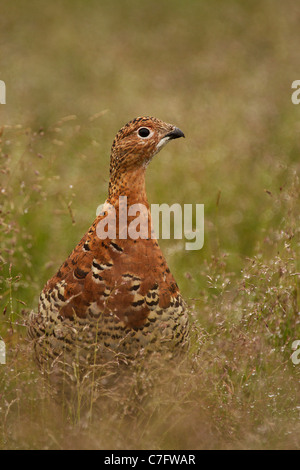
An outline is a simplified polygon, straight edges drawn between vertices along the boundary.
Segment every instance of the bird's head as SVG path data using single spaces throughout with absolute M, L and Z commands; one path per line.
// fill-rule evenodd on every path
M 136 169 L 146 167 L 155 154 L 159 152 L 163 146 L 171 140 L 184 136 L 183 132 L 175 126 L 164 122 L 154 117 L 138 117 L 128 123 L 120 129 L 115 138 L 112 145 L 110 167 L 110 174 L 112 175 L 117 172 L 131 171 Z

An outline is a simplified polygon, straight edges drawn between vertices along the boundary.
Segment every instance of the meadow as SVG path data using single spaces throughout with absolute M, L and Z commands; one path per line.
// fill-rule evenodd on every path
M 6 104 L 0 104 L 0 335 L 6 346 L 6 364 L 0 364 L 0 449 L 300 449 L 299 400 L 300 363 L 292 359 L 294 341 L 300 340 L 299 305 L 300 105 L 293 105 L 291 83 L 300 78 L 299 32 L 300 6 L 292 0 L 200 1 L 163 0 L 159 1 L 115 0 L 111 2 L 88 0 L 42 2 L 35 0 L 25 3 L 18 0 L 6 3 L 0 18 L 0 79 L 6 83 Z M 189 308 L 192 327 L 190 352 L 173 366 L 154 359 L 133 371 L 124 388 L 108 390 L 96 399 L 82 389 L 75 404 L 55 395 L 35 365 L 25 329 L 29 311 L 37 309 L 39 293 L 93 222 L 97 208 L 107 197 L 110 148 L 115 134 L 127 121 L 141 115 L 155 116 L 180 127 L 187 137 L 169 144 L 152 162 L 147 171 L 147 188 L 149 203 L 205 204 L 205 246 L 199 251 L 185 251 L 185 240 L 160 240 L 160 245 Z M 88 401 L 88 414 L 81 404 Z

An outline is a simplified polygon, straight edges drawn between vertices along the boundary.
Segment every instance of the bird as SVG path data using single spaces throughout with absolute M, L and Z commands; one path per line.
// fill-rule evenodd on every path
M 114 356 L 124 360 L 137 358 L 142 352 L 167 351 L 172 355 L 186 348 L 189 342 L 189 320 L 188 309 L 156 239 L 152 226 L 150 207 L 146 194 L 145 177 L 146 168 L 152 159 L 169 141 L 186 136 L 179 128 L 152 116 L 134 118 L 120 129 L 113 141 L 110 158 L 110 174 L 107 199 L 92 225 L 56 273 L 45 285 L 40 295 L 37 313 L 31 312 L 29 323 L 29 337 L 34 343 L 34 350 L 37 361 L 51 369 L 52 364 L 73 364 L 75 358 L 82 364 L 110 362 Z M 128 210 L 126 230 L 136 220 L 128 209 L 136 205 L 140 210 L 140 224 L 145 228 L 141 236 L 124 236 L 124 228 L 119 223 L 121 211 Z M 99 228 L 110 224 L 106 221 L 116 221 L 115 233 L 105 237 Z

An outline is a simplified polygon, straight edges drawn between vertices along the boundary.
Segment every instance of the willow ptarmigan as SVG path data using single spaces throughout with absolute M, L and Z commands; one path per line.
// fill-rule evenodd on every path
M 47 282 L 40 296 L 38 313 L 30 314 L 29 335 L 34 341 L 36 355 L 40 363 L 62 360 L 69 361 L 75 356 L 84 362 L 107 360 L 111 354 L 120 354 L 127 357 L 136 357 L 140 351 L 161 350 L 165 348 L 174 352 L 188 341 L 188 314 L 179 290 L 156 240 L 151 231 L 151 216 L 145 188 L 145 171 L 148 164 L 168 141 L 185 136 L 179 128 L 152 117 L 139 117 L 125 125 L 117 134 L 112 144 L 110 164 L 110 176 L 108 197 L 102 212 L 97 217 L 91 227 L 52 279 Z M 120 202 L 126 196 L 127 209 L 134 204 L 142 204 L 146 209 L 148 233 L 141 238 L 126 236 L 122 233 L 119 216 L 121 211 Z M 99 237 L 98 226 L 107 216 L 112 207 L 115 213 L 116 229 L 113 238 Z M 134 218 L 129 212 L 127 220 L 128 225 Z

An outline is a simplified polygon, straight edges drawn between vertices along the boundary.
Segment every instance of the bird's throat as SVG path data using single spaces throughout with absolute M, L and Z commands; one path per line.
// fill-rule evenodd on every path
M 141 167 L 125 173 L 113 173 L 110 178 L 108 196 L 108 202 L 114 206 L 118 206 L 120 196 L 127 196 L 127 202 L 129 205 L 138 204 L 143 204 L 149 208 L 149 205 L 146 193 L 145 180 L 145 168 Z
M 107 201 L 114 209 L 114 213 L 116 214 L 117 238 L 119 238 L 121 233 L 126 233 L 126 237 L 132 238 L 130 229 L 135 229 L 142 238 L 151 238 L 152 229 L 151 214 L 146 192 L 145 183 L 145 168 L 138 168 L 125 174 L 111 175 L 109 186 L 109 195 Z

